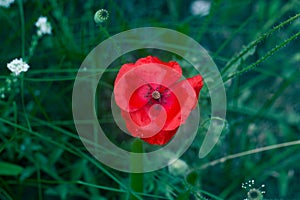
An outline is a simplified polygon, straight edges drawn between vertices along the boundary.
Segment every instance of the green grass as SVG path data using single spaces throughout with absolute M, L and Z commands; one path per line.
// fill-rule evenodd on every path
M 300 4 L 298 0 L 256 0 L 213 0 L 209 16 L 193 16 L 190 11 L 192 1 L 176 0 L 154 1 L 91 1 L 59 1 L 55 0 L 43 1 L 26 1 L 18 0 L 8 8 L 0 7 L 0 52 L 0 88 L 6 88 L 2 93 L 6 96 L 0 100 L 0 200 L 19 200 L 36 199 L 40 200 L 63 199 L 73 200 L 80 199 L 202 199 L 247 199 L 247 190 L 242 189 L 241 184 L 253 179 L 257 189 L 264 183 L 265 199 L 300 199 L 299 185 L 300 171 L 300 99 L 299 90 L 300 48 L 299 44 L 300 26 Z M 144 184 L 133 183 L 130 173 L 119 172 L 106 166 L 95 159 L 85 148 L 76 131 L 72 114 L 72 90 L 78 69 L 89 52 L 101 42 L 113 35 L 134 28 L 148 26 L 165 27 L 185 34 L 196 40 L 206 49 L 217 65 L 225 84 L 227 99 L 226 125 L 217 144 L 205 158 L 199 160 L 198 153 L 210 116 L 210 97 L 206 87 L 202 90 L 200 99 L 201 115 L 200 127 L 193 143 L 180 159 L 186 162 L 190 170 L 187 174 L 181 175 L 171 174 L 167 167 L 143 174 Z M 181 58 L 169 52 L 152 49 L 144 49 L 128 53 L 117 59 L 106 71 L 98 86 L 98 93 L 104 94 L 98 99 L 99 118 L 103 129 L 113 143 L 129 151 L 132 138 L 121 132 L 113 120 L 108 105 L 113 88 L 113 83 L 120 65 L 148 55 L 154 55 L 165 61 L 175 59 L 182 64 L 184 74 L 188 76 L 194 73 L 189 64 Z M 7 80 L 14 80 L 6 66 L 13 58 L 25 58 L 30 66 L 29 71 L 17 77 L 17 81 L 10 84 L 11 90 L 7 90 Z M 46 16 L 52 25 L 52 34 L 39 38 L 35 47 L 32 42 L 36 33 L 35 23 L 39 16 Z M 109 13 L 109 19 L 100 24 L 94 24 L 94 13 L 100 9 L 106 9 Z M 138 187 L 143 185 L 143 190 L 133 191 L 131 185 Z M 148 144 L 143 144 L 145 149 L 152 149 Z

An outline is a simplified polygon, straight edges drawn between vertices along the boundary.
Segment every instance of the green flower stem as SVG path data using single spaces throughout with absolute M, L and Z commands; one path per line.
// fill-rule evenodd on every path
M 18 2 L 20 15 L 21 29 L 21 54 L 23 59 L 25 59 L 25 22 L 24 15 L 23 0 L 19 0 Z M 21 76 L 21 99 L 23 110 L 25 115 L 25 119 L 27 123 L 29 130 L 31 130 L 31 126 L 26 112 L 24 100 L 24 78 L 22 73 Z M 26 62 L 28 61 L 26 60 L 25 60 Z
M 35 35 L 32 36 L 31 44 L 29 50 L 29 54 L 26 61 L 29 61 L 30 59 L 33 55 L 36 47 L 38 43 L 38 41 L 41 36 Z
M 237 76 L 241 75 L 241 74 L 251 70 L 256 67 L 256 66 L 270 57 L 275 53 L 284 47 L 290 42 L 296 39 L 300 36 L 300 31 L 298 32 L 287 39 L 283 41 L 283 42 L 278 45 L 277 45 L 269 51 L 268 50 L 267 54 L 262 57 L 255 62 L 250 65 L 246 67 L 245 67 L 239 71 L 237 71 L 228 77 L 224 79 L 226 81 Z
M 23 4 L 23 0 L 19 0 L 18 2 L 20 15 L 21 29 L 21 53 L 23 59 L 25 56 L 25 22 L 24 15 Z
M 265 33 L 259 36 L 258 39 L 255 40 L 248 44 L 238 55 L 233 58 L 235 59 L 230 60 L 226 65 L 222 71 L 221 73 L 223 76 L 228 69 L 229 71 L 229 69 L 234 63 L 238 61 L 238 59 L 244 55 L 255 46 L 257 45 L 275 32 L 275 31 L 279 30 L 285 26 L 285 25 L 289 24 L 293 21 L 299 18 L 300 17 L 300 13 L 299 13 L 292 17 L 276 26 Z M 228 77 L 227 80 L 229 79 Z
M 131 191 L 137 193 L 142 193 L 143 191 L 143 173 L 131 173 L 130 175 L 130 179 Z M 143 153 L 143 142 L 139 139 L 138 138 L 134 140 L 132 144 L 132 152 L 137 153 Z M 136 168 L 136 166 L 139 166 L 139 168 L 142 168 L 143 162 L 143 157 L 133 158 L 132 156 L 131 163 L 132 168 Z M 139 199 L 135 194 L 131 194 L 130 196 L 130 200 L 135 200 Z
M 31 130 L 31 126 L 26 110 L 24 96 L 24 75 L 23 73 L 20 75 L 21 79 L 21 83 L 20 87 L 21 91 L 21 101 L 22 107 L 24 114 L 25 120 L 27 124 L 29 130 L 31 131 L 32 129 Z

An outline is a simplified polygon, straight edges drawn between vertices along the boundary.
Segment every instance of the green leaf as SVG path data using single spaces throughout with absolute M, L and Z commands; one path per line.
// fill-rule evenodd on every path
M 245 52 L 242 54 L 238 56 L 240 57 L 234 57 L 230 60 L 228 62 L 225 67 L 227 69 L 226 73 L 223 74 L 223 77 L 229 76 L 233 74 L 239 67 L 240 66 L 244 64 L 244 61 L 248 59 L 248 57 L 252 56 L 256 51 L 256 45 L 251 47 L 244 47 L 242 51 L 243 52 Z
M 23 170 L 23 167 L 13 164 L 5 162 L 0 162 L 0 175 L 13 176 L 19 175 Z
M 176 200 L 186 200 L 190 199 L 190 194 L 192 193 L 188 190 L 183 192 L 177 196 Z

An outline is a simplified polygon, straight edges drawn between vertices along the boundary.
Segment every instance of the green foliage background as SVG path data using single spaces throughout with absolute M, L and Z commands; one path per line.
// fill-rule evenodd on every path
M 73 84 L 78 68 L 87 54 L 102 41 L 117 33 L 133 28 L 151 26 L 170 28 L 183 33 L 197 40 L 211 55 L 222 74 L 227 94 L 227 113 L 226 126 L 218 143 L 210 154 L 203 159 L 198 159 L 197 155 L 207 124 L 204 119 L 209 119 L 210 105 L 209 96 L 205 87 L 201 93 L 201 127 L 194 143 L 181 158 L 187 163 L 191 171 L 183 176 L 171 174 L 167 168 L 144 174 L 144 192 L 136 195 L 136 199 L 245 199 L 248 191 L 241 188 L 242 183 L 254 179 L 257 187 L 265 183 L 265 199 L 300 199 L 299 184 L 300 170 L 300 94 L 300 46 L 298 37 L 300 33 L 300 2 L 296 0 L 243 0 L 213 0 L 209 16 L 193 16 L 190 11 L 191 1 L 178 0 L 102 1 L 87 0 L 75 1 L 58 0 L 38 1 L 21 0 L 12 4 L 10 8 L 0 8 L 0 87 L 6 87 L 6 80 L 12 78 L 6 64 L 15 58 L 26 58 L 30 66 L 29 71 L 18 77 L 12 88 L 0 101 L 0 200 L 25 199 L 130 199 L 130 174 L 119 172 L 102 165 L 88 153 L 79 139 L 72 118 L 71 101 Z M 193 74 L 186 61 L 169 53 L 150 49 L 133 52 L 123 56 L 111 66 L 99 84 L 99 120 L 111 140 L 125 149 L 129 149 L 132 138 L 120 132 L 112 118 L 105 98 L 110 96 L 117 71 L 121 65 L 147 55 L 155 55 L 166 61 L 174 59 L 181 63 L 186 76 Z M 43 36 L 39 41 L 32 56 L 28 56 L 32 38 L 36 31 L 34 23 L 41 15 L 46 16 L 52 25 L 52 35 Z M 93 19 L 95 11 L 105 8 L 109 13 L 109 19 L 100 24 L 95 24 Z

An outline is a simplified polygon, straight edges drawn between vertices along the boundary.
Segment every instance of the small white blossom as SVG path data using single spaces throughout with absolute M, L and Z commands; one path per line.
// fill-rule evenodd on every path
M 47 34 L 51 34 L 52 32 L 51 33 L 52 28 L 50 23 L 47 21 L 47 17 L 42 16 L 40 17 L 39 18 L 35 24 L 35 25 L 38 29 L 37 31 L 37 35 L 40 36 Z
M 7 68 L 17 76 L 22 72 L 26 72 L 29 68 L 29 65 L 25 62 L 24 62 L 22 58 L 18 59 L 15 59 L 9 63 L 7 64 Z
M 191 12 L 193 15 L 197 15 L 204 16 L 208 15 L 210 10 L 211 4 L 210 2 L 201 0 L 198 0 L 194 1 L 191 5 Z
M 10 4 L 14 3 L 15 0 L 0 0 L 0 6 L 2 7 L 9 8 L 10 6 Z
M 168 165 L 168 169 L 171 174 L 177 176 L 181 176 L 185 175 L 186 171 L 187 172 L 189 168 L 185 161 L 181 160 L 182 159 L 178 159 L 172 163 Z

